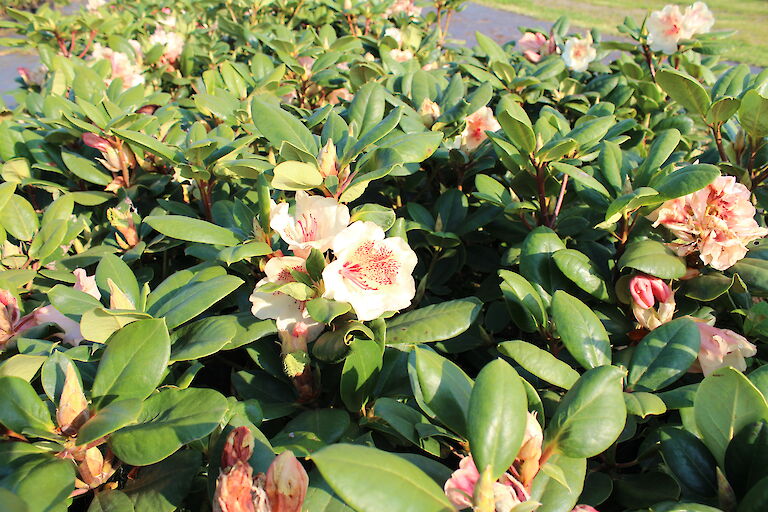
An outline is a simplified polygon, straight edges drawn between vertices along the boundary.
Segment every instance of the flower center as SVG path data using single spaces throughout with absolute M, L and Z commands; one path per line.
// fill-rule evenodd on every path
M 374 241 L 366 241 L 360 245 L 343 265 L 340 271 L 341 275 L 363 290 L 377 290 L 382 287 L 394 284 L 401 264 L 395 257 L 392 250 Z
M 301 242 L 315 241 L 318 239 L 319 229 L 319 223 L 316 217 L 310 213 L 304 213 L 295 223 L 291 230 L 293 232 L 292 237 Z

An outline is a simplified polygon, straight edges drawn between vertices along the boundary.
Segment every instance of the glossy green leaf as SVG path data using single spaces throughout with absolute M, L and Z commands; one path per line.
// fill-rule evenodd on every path
M 115 401 L 106 406 L 94 411 L 90 418 L 80 427 L 76 440 L 76 444 L 81 445 L 90 443 L 116 431 L 123 427 L 133 423 L 138 417 L 142 408 L 142 401 L 136 397 L 128 399 Z
M 467 298 L 451 300 L 417 309 L 397 316 L 391 320 L 387 321 L 387 328 L 386 337 L 388 345 L 407 343 L 408 344 L 419 344 L 445 340 L 453 338 L 464 332 L 473 324 L 481 309 L 481 301 L 473 296 Z
M 552 304 L 552 315 L 562 342 L 571 354 L 584 368 L 588 369 L 610 364 L 611 360 L 611 348 L 607 332 L 595 313 L 588 306 L 578 299 L 560 290 L 553 295 Z
M 162 234 L 172 238 L 206 244 L 229 246 L 234 246 L 240 244 L 241 240 L 229 229 L 198 219 L 176 215 L 147 216 L 143 221 Z
M 631 268 L 662 279 L 676 279 L 685 275 L 686 269 L 685 262 L 660 242 L 652 240 L 641 240 L 628 245 L 624 253 L 619 260 L 618 265 L 620 269 Z
M 579 378 L 579 373 L 564 362 L 558 359 L 549 352 L 524 341 L 511 341 L 498 344 L 498 351 L 512 358 L 518 364 L 526 370 L 541 379 L 564 389 L 570 389 Z
M 699 330 L 694 322 L 687 318 L 679 318 L 663 324 L 649 333 L 643 338 L 634 351 L 629 367 L 628 386 L 643 391 L 653 391 L 664 388 L 683 376 L 691 366 L 698 356 L 700 341 Z
M 0 377 L 0 424 L 15 432 L 22 433 L 28 429 L 41 431 L 52 432 L 54 428 L 48 409 L 32 387 L 29 382 L 18 377 L 10 376 Z
M 610 300 L 607 285 L 597 266 L 584 254 L 578 251 L 571 249 L 563 249 L 554 253 L 553 258 L 559 270 L 568 278 L 583 290 L 598 299 L 606 302 Z
M 374 387 L 382 365 L 383 347 L 374 341 L 362 338 L 354 338 L 350 344 L 350 351 L 345 359 L 340 382 L 340 393 L 343 402 L 350 411 L 358 411 L 366 404 Z
M 667 68 L 660 71 L 656 74 L 656 81 L 665 91 L 675 101 L 692 114 L 697 114 L 705 116 L 710 106 L 710 102 L 709 95 L 701 84 L 692 77 L 677 70 Z
M 192 450 L 183 450 L 160 462 L 147 467 L 140 468 L 136 477 L 128 482 L 123 491 L 130 499 L 136 512 L 172 512 L 179 509 L 187 496 L 200 469 L 202 458 L 199 452 Z

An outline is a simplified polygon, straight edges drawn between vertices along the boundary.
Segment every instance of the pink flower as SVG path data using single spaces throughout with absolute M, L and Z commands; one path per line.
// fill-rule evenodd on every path
M 686 8 L 684 14 L 677 5 L 667 5 L 660 11 L 655 11 L 651 13 L 646 24 L 648 31 L 648 41 L 650 48 L 654 51 L 658 51 L 669 54 L 676 52 L 680 41 L 688 39 L 697 34 L 706 33 L 710 31 L 715 22 L 714 17 L 704 2 L 697 2 Z
M 88 146 L 100 151 L 103 157 L 97 159 L 105 168 L 114 173 L 121 173 L 124 168 L 128 170 L 132 169 L 137 164 L 135 156 L 133 152 L 128 145 L 117 139 L 108 139 L 89 132 L 82 134 L 83 143 Z
M 600 512 L 598 511 L 594 507 L 587 505 L 578 505 L 570 512 Z
M 417 257 L 406 241 L 398 237 L 385 238 L 385 233 L 376 223 L 365 221 L 356 221 L 334 238 L 332 246 L 336 259 L 324 268 L 322 275 L 326 290 L 323 296 L 330 299 L 350 303 L 360 321 L 373 320 L 388 311 L 395 311 L 408 307 L 415 295 L 415 283 L 412 273 L 417 262 Z
M 467 151 L 474 151 L 481 143 L 487 139 L 486 131 L 495 132 L 502 127 L 495 118 L 492 110 L 486 106 L 481 108 L 466 118 L 466 126 L 461 135 L 461 148 Z
M 721 367 L 731 366 L 741 371 L 747 370 L 745 358 L 754 356 L 757 352 L 756 347 L 745 338 L 731 330 L 717 328 L 699 320 L 696 325 L 699 329 L 701 344 L 697 360 L 689 371 L 698 373 L 702 372 L 706 377 Z
M 597 54 L 593 44 L 591 34 L 588 33 L 585 38 L 578 38 L 574 37 L 567 40 L 563 52 L 563 59 L 567 67 L 572 70 L 578 72 L 586 71 L 590 63 L 595 60 Z
M 389 56 L 395 61 L 401 63 L 409 61 L 413 59 L 414 55 L 412 51 L 408 50 L 393 49 L 389 51 Z
M 422 10 L 420 7 L 416 7 L 414 0 L 396 0 L 385 12 L 386 17 L 391 17 L 397 14 L 404 13 L 412 17 L 420 15 Z
M 181 34 L 174 32 L 169 32 L 162 28 L 157 28 L 149 39 L 150 45 L 160 45 L 165 49 L 160 63 L 171 65 L 176 62 L 183 52 L 185 39 Z
M 21 313 L 16 298 L 8 291 L 4 289 L 0 289 L 0 350 L 2 350 L 14 336 L 31 327 L 37 325 L 32 314 L 21 317 Z
M 350 216 L 348 207 L 337 202 L 334 198 L 318 196 L 311 196 L 304 191 L 297 191 L 295 195 L 295 210 L 292 215 L 289 211 L 289 204 L 285 201 L 273 207 L 270 216 L 270 225 L 289 246 L 296 255 L 304 258 L 308 257 L 312 247 L 324 253 L 330 248 L 334 237 L 349 225 Z
M 768 235 L 768 229 L 760 227 L 754 219 L 756 211 L 750 199 L 751 195 L 748 189 L 731 176 L 720 176 L 712 183 L 703 189 L 683 197 L 668 201 L 649 216 L 654 223 L 654 227 L 661 224 L 668 228 L 677 238 L 670 246 L 681 257 L 698 251 L 703 262 L 718 270 L 725 270 L 747 255 L 747 243 Z
M 480 478 L 480 474 L 471 456 L 462 457 L 458 468 L 444 484 L 444 491 L 449 500 L 453 503 L 457 511 L 472 507 L 475 488 Z M 509 512 L 517 505 L 530 500 L 530 496 L 522 484 L 509 473 L 505 473 L 498 481 L 493 483 L 493 494 L 496 512 Z
M 661 279 L 643 274 L 639 274 L 632 278 L 629 285 L 632 302 L 632 308 L 634 315 L 641 327 L 652 330 L 672 319 L 676 305 L 673 291 L 670 286 Z M 658 301 L 659 306 L 656 310 L 654 307 Z
M 98 43 L 94 45 L 91 57 L 94 60 L 104 59 L 110 61 L 112 72 L 112 79 L 120 78 L 123 82 L 123 89 L 127 89 L 144 83 L 144 78 L 142 74 L 141 57 L 142 56 L 141 49 L 137 41 L 131 40 L 129 42 L 134 50 L 135 58 L 130 57 L 123 53 L 115 51 Z
M 554 53 L 553 42 L 542 33 L 526 32 L 522 36 L 517 42 L 517 47 L 530 62 L 537 63 L 541 60 L 542 56 Z
M 268 469 L 266 476 L 265 489 L 271 508 L 271 512 L 300 512 L 308 489 L 308 475 L 303 467 L 290 450 L 285 450 L 272 463 Z

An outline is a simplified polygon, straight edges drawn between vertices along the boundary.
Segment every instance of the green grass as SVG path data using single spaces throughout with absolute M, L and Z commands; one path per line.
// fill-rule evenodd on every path
M 694 1 L 684 2 L 670 2 L 666 0 L 646 0 L 639 2 L 635 0 L 479 0 L 479 2 L 545 20 L 553 21 L 562 16 L 568 16 L 574 24 L 589 28 L 597 28 L 605 33 L 618 34 L 616 26 L 622 23 L 625 16 L 630 16 L 640 22 L 649 11 L 660 9 L 668 3 L 676 3 L 682 6 L 690 5 Z M 716 24 L 713 30 L 734 30 L 738 32 L 731 38 L 732 46 L 725 56 L 730 60 L 761 66 L 768 66 L 768 0 L 707 0 L 707 4 L 715 16 Z

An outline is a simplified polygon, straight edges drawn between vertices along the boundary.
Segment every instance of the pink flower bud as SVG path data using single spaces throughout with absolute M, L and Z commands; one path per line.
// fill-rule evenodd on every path
M 254 440 L 248 427 L 242 426 L 234 429 L 228 436 L 222 453 L 220 471 L 213 500 L 213 512 L 256 512 L 253 493 L 255 488 L 252 469 L 248 461 L 252 453 Z
M 221 468 L 229 468 L 235 465 L 237 461 L 248 462 L 252 454 L 253 449 L 254 439 L 248 427 L 242 426 L 234 429 L 228 436 L 222 453 L 221 464 Z
M 300 512 L 307 492 L 309 480 L 306 471 L 290 450 L 281 453 L 272 463 L 267 471 L 265 488 L 271 507 L 271 512 Z
M 0 348 L 12 338 L 16 333 L 16 329 L 20 316 L 20 311 L 15 297 L 8 290 L 0 289 Z
M 578 505 L 571 511 L 574 512 L 599 512 L 594 507 L 587 505 Z
M 658 278 L 642 274 L 632 277 L 630 284 L 630 292 L 633 300 L 636 304 L 644 309 L 652 308 L 656 302 L 666 302 L 672 294 L 670 286 Z

